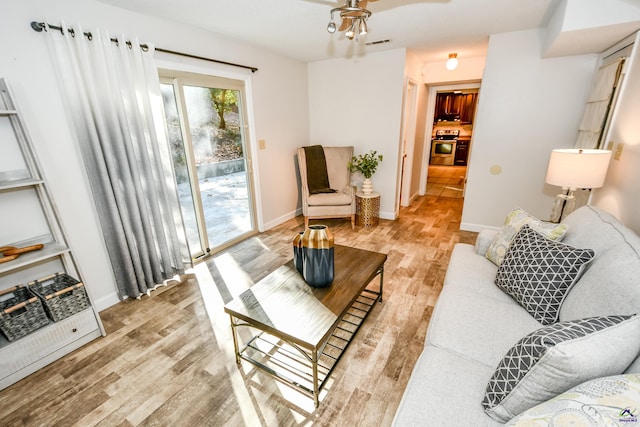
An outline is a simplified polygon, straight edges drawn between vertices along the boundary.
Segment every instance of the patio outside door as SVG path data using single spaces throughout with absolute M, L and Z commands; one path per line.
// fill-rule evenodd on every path
M 167 126 L 185 228 L 192 258 L 196 259 L 215 252 L 256 233 L 250 158 L 247 148 L 247 135 L 244 82 L 234 80 L 189 74 L 180 74 L 162 71 L 161 76 L 161 86 Z

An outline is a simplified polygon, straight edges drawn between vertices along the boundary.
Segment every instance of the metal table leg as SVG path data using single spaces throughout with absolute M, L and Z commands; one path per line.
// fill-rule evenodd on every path
M 236 361 L 237 365 L 240 366 L 241 365 L 241 361 L 239 349 L 238 344 L 238 339 L 237 335 L 236 326 L 233 320 L 233 316 L 230 315 L 230 320 L 231 326 L 234 345 L 234 349 Z
M 383 285 L 384 269 L 384 265 L 382 265 L 379 269 L 378 271 L 380 276 L 380 284 L 379 293 L 380 291 L 379 303 L 382 303 L 383 301 Z

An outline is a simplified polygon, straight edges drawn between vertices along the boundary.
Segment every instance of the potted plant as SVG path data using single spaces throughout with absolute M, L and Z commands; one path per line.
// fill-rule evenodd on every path
M 362 185 L 362 192 L 366 194 L 373 192 L 373 188 L 371 180 L 371 176 L 375 173 L 379 164 L 383 160 L 383 156 L 378 154 L 376 150 L 371 150 L 369 153 L 353 156 L 349 162 L 348 167 L 351 172 L 360 172 L 365 178 Z

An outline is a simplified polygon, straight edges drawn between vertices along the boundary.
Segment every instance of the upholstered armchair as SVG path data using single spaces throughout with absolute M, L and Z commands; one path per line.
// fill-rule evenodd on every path
M 352 230 L 355 225 L 355 196 L 353 188 L 350 182 L 351 174 L 347 166 L 353 155 L 354 149 L 351 145 L 347 147 L 323 147 L 327 173 L 330 187 L 334 192 L 312 194 L 309 189 L 309 183 L 307 173 L 307 160 L 304 147 L 298 148 L 297 154 L 301 180 L 302 207 L 306 229 L 309 225 L 309 219 L 334 218 L 350 218 Z

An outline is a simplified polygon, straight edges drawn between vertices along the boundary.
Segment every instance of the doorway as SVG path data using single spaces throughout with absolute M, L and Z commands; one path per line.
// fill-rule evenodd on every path
M 411 187 L 413 163 L 413 157 L 415 145 L 417 118 L 418 84 L 411 79 L 407 79 L 407 83 L 404 100 L 402 140 L 400 157 L 401 161 L 400 170 L 400 188 L 399 190 L 401 206 L 409 206 L 411 195 Z
M 463 198 L 466 185 L 467 175 L 473 142 L 473 132 L 475 113 L 468 118 L 471 122 L 463 123 L 463 119 L 455 116 L 451 122 L 435 122 L 437 94 L 441 92 L 464 92 L 473 91 L 478 93 L 474 103 L 474 113 L 479 98 L 481 81 L 474 81 L 467 83 L 440 85 L 428 85 L 428 94 L 427 113 L 425 118 L 427 131 L 425 136 L 423 153 L 420 171 L 420 185 L 419 194 L 424 195 L 431 191 L 450 190 L 445 193 L 450 194 Z M 432 140 L 435 136 L 436 128 L 459 132 L 456 148 L 464 147 L 464 156 L 466 160 L 461 164 L 465 167 L 449 166 L 444 166 L 445 169 L 431 169 L 430 158 L 432 150 Z M 461 183 L 461 190 L 457 190 L 460 185 L 452 185 L 450 181 L 444 186 L 449 188 L 442 188 L 438 185 L 429 185 L 430 181 L 436 178 L 435 184 L 443 184 L 443 175 L 453 175 L 447 179 L 459 180 L 460 173 L 464 173 L 464 178 Z M 461 165 L 457 162 L 456 157 L 463 150 L 456 149 L 453 165 Z M 458 169 L 446 170 L 454 167 Z
M 175 176 L 178 187 L 180 203 L 190 252 L 193 259 L 198 259 L 223 249 L 257 232 L 248 145 L 246 106 L 244 82 L 235 80 L 201 75 L 163 71 L 161 73 L 161 86 L 167 129 L 171 147 Z

